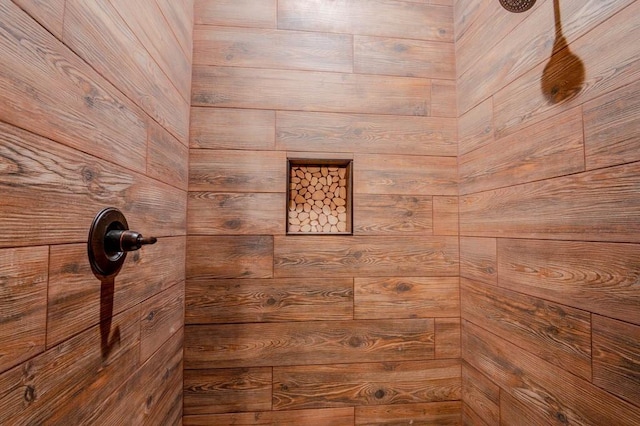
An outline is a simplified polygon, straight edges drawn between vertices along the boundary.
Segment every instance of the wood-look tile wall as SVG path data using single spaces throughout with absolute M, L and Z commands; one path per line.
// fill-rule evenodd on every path
M 453 12 L 452 1 L 343 0 L 330 2 L 298 0 L 196 0 L 194 38 L 188 213 L 184 405 L 184 424 L 375 424 L 379 423 L 460 424 L 461 414 L 460 332 L 457 162 Z M 354 236 L 285 236 L 287 156 L 353 159 Z
M 0 0 L 0 227 L 0 416 L 0 424 L 180 424 L 182 415 L 183 343 L 189 112 L 193 15 L 193 1 L 53 0 Z M 112 281 L 102 282 L 94 276 L 88 263 L 86 245 L 89 227 L 96 213 L 108 205 L 122 209 L 132 229 L 160 238 L 157 244 L 129 255 L 120 274 Z
M 549 102 L 540 89 L 554 41 L 554 0 L 539 0 L 527 14 L 508 14 L 493 0 L 458 0 L 455 4 L 457 77 L 459 114 L 460 238 L 463 381 L 463 423 L 472 425 L 525 424 L 599 424 L 636 425 L 640 423 L 640 102 L 640 1 L 558 1 L 561 28 L 571 52 L 579 57 L 584 69 L 584 81 L 578 94 L 558 103 Z M 563 79 L 569 81 L 577 75 L 555 75 L 550 76 L 560 90 Z M 555 59 L 566 57 L 566 50 L 555 52 Z
M 640 421 L 640 67 L 640 0 L 539 0 L 527 14 L 507 14 L 495 0 L 145 0 L 0 0 L 0 226 L 0 424 L 181 424 L 199 425 L 220 424 L 589 424 L 637 425 Z M 286 156 L 348 158 L 354 161 L 354 236 L 285 236 Z M 106 205 L 120 207 L 136 230 L 161 237 L 160 242 L 130 256 L 116 281 L 102 283 L 92 275 L 86 256 L 86 235 L 93 216 Z M 584 80 L 576 96 L 553 104 L 541 91 L 541 80 L 563 81 L 557 70 L 548 74 L 557 11 L 568 49 L 557 49 L 555 57 L 583 65 Z

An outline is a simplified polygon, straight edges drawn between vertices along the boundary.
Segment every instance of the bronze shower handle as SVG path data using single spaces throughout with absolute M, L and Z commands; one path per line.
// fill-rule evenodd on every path
M 144 245 L 157 243 L 157 237 L 145 237 L 138 232 L 129 230 L 127 221 L 121 211 L 112 207 L 108 207 L 99 212 L 94 219 L 89 232 L 88 245 L 88 255 L 91 266 L 95 274 L 102 277 L 111 276 L 117 274 L 123 265 L 127 252 L 138 250 Z
M 108 231 L 105 236 L 105 243 L 106 251 L 111 253 L 135 251 L 139 249 L 144 245 L 148 245 L 156 243 L 158 238 L 152 237 L 143 237 L 139 232 L 128 230 L 121 230 L 117 229 Z

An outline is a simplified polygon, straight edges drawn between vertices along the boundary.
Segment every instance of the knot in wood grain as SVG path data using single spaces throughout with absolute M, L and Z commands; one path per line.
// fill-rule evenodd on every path
M 145 403 L 146 408 L 149 409 L 152 407 L 153 403 L 153 396 L 151 395 L 149 395 L 146 400 Z
M 93 181 L 95 176 L 95 172 L 90 168 L 85 166 L 81 169 L 81 173 L 83 182 L 87 183 Z
M 76 263 L 68 263 L 70 264 L 65 264 L 62 268 L 62 272 L 66 274 L 78 274 L 81 270 L 80 266 Z M 2 277 L 0 277 L 0 285 L 2 282 Z
M 357 260 L 361 259 L 363 255 L 364 254 L 360 251 L 355 251 L 351 253 L 351 257 L 352 257 Z
M 276 299 L 272 297 L 269 297 L 266 302 L 266 303 L 268 306 L 272 306 L 276 304 Z
M 396 287 L 396 289 L 397 293 L 401 293 L 410 291 L 413 287 L 413 285 L 409 283 L 403 282 L 399 282 Z
M 557 412 L 555 418 L 563 424 L 569 424 L 569 422 L 567 417 L 564 413 L 560 412 Z
M 238 219 L 230 219 L 232 220 L 227 220 L 224 224 L 224 225 L 227 229 L 236 230 L 240 228 L 242 223 L 242 221 Z
M 400 53 L 405 52 L 410 49 L 409 48 L 406 44 L 399 43 L 395 43 L 393 49 L 394 51 Z
M 90 108 L 92 108 L 94 105 L 94 98 L 91 96 L 84 96 L 84 101 L 86 106 Z
M 22 366 L 22 377 L 23 382 L 28 382 L 33 380 L 35 376 L 35 369 L 32 361 L 26 361 Z
M 352 336 L 348 341 L 349 346 L 356 348 L 364 345 L 364 341 L 361 337 L 357 336 Z
M 33 402 L 37 397 L 36 388 L 30 385 L 27 385 L 25 389 L 24 396 L 24 400 L 29 403 Z
M 560 334 L 560 330 L 556 326 L 552 325 L 550 325 L 545 328 L 545 332 L 550 335 L 555 336 L 559 335 Z
M 164 381 L 167 381 L 172 375 L 172 368 L 165 368 L 165 371 L 162 377 L 163 382 Z

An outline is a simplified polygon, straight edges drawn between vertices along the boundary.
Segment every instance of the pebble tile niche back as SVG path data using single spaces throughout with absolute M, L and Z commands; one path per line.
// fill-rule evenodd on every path
M 352 176 L 352 160 L 322 160 L 288 159 L 288 183 L 287 234 L 352 234 L 351 184 Z

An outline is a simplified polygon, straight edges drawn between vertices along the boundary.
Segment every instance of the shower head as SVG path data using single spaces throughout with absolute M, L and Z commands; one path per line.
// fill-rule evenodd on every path
M 511 12 L 518 13 L 526 11 L 530 9 L 534 5 L 536 0 L 500 0 L 500 4 L 507 10 Z

